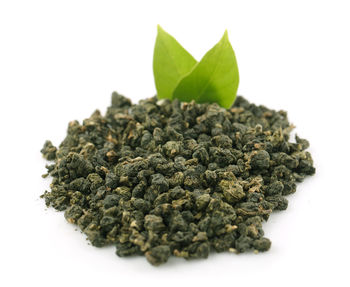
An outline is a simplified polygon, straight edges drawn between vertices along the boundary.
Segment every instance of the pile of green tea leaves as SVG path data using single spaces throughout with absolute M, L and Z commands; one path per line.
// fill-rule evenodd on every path
M 296 184 L 315 171 L 310 153 L 306 151 L 309 142 L 296 136 L 294 143 L 288 139 L 293 127 L 288 121 L 286 112 L 271 110 L 265 107 L 252 104 L 238 96 L 233 106 L 226 109 L 215 103 L 180 102 L 177 98 L 159 100 L 155 97 L 132 104 L 130 100 L 113 92 L 112 103 L 104 116 L 98 110 L 81 123 L 74 121 L 69 123 L 66 137 L 57 148 L 48 140 L 42 150 L 44 157 L 53 163 L 47 166 L 48 173 L 52 178 L 51 189 L 42 195 L 47 205 L 63 212 L 67 221 L 78 226 L 94 246 L 116 245 L 118 256 L 144 255 L 151 264 L 158 265 L 167 261 L 171 255 L 187 259 L 208 257 L 210 251 L 239 253 L 251 250 L 267 251 L 272 243 L 264 235 L 262 223 L 268 219 L 273 210 L 286 210 L 288 203 L 286 196 L 296 191 Z

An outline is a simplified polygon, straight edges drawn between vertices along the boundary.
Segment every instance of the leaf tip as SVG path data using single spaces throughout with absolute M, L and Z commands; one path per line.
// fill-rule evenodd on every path
M 228 31 L 226 28 L 223 36 L 223 40 L 224 39 L 228 41 L 229 40 L 228 37 Z

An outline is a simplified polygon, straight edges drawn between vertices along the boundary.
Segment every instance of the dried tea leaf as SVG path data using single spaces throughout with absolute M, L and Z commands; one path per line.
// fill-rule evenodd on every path
M 268 251 L 272 242 L 263 235 L 262 222 L 267 220 L 273 210 L 284 210 L 289 206 L 285 196 L 296 191 L 296 184 L 315 171 L 310 153 L 306 151 L 309 142 L 296 136 L 296 142 L 289 142 L 291 127 L 286 114 L 249 103 L 239 96 L 231 109 L 225 110 L 214 104 L 201 104 L 193 103 L 181 105 L 178 99 L 159 102 L 156 97 L 143 100 L 136 104 L 119 94 L 113 92 L 111 105 L 103 117 L 98 111 L 81 123 L 74 121 L 69 123 L 66 137 L 57 148 L 48 140 L 41 151 L 44 157 L 53 162 L 46 168 L 52 179 L 51 188 L 42 195 L 47 205 L 63 212 L 67 221 L 78 226 L 93 246 L 100 247 L 112 244 L 116 246 L 118 256 L 144 255 L 150 263 L 156 266 L 165 263 L 171 255 L 188 259 L 208 257 L 210 251 L 227 252 Z

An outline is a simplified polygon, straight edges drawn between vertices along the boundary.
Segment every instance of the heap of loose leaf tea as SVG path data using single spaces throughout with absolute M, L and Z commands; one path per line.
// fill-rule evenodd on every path
M 180 103 L 177 99 L 159 101 L 154 97 L 133 105 L 130 100 L 114 92 L 111 105 L 104 117 L 98 110 L 81 124 L 77 121 L 70 121 L 66 137 L 57 149 L 47 140 L 42 151 L 45 158 L 55 162 L 47 167 L 52 178 L 51 191 L 43 193 L 47 205 L 64 212 L 68 222 L 77 224 L 94 246 L 116 245 L 119 257 L 143 253 L 151 264 L 156 265 L 166 262 L 170 255 L 187 258 L 207 258 L 211 249 L 219 252 L 228 251 L 238 253 L 250 250 L 265 251 L 270 248 L 271 241 L 264 237 L 262 226 L 273 210 L 285 210 L 289 202 L 283 197 L 296 191 L 296 183 L 315 172 L 310 154 L 306 151 L 309 142 L 296 136 L 296 142 L 289 142 L 289 134 L 294 127 L 288 122 L 286 112 L 277 112 L 262 106 L 255 106 L 239 96 L 231 109 L 224 109 L 215 104 Z

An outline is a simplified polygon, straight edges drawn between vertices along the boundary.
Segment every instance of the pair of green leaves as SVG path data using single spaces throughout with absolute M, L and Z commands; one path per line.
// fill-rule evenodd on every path
M 221 107 L 229 108 L 235 100 L 239 81 L 239 76 L 237 64 L 234 51 L 228 39 L 228 35 L 226 30 L 220 41 L 204 55 L 199 63 L 170 35 L 166 32 L 158 25 L 158 33 L 154 49 L 153 68 L 156 87 L 159 99 L 167 98 L 172 100 L 176 98 L 182 101 L 188 102 L 194 99 L 196 103 L 211 102 L 209 103 L 217 102 Z

